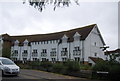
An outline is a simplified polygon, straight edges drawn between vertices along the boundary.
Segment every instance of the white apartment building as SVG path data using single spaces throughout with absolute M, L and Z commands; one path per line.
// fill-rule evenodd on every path
M 53 61 L 51 62 L 60 61 L 65 61 L 68 59 L 77 61 L 87 63 L 92 63 L 91 60 L 93 60 L 89 57 L 97 58 L 100 58 L 105 59 L 104 52 L 99 48 L 105 46 L 104 40 L 103 39 L 101 35 L 97 25 L 95 24 L 94 24 L 87 26 L 78 28 L 60 32 L 45 34 L 28 35 L 14 36 L 9 36 L 9 34 L 7 39 L 10 39 L 11 43 L 11 58 L 15 60 L 28 61 L 33 61 L 37 60 L 42 61 Z

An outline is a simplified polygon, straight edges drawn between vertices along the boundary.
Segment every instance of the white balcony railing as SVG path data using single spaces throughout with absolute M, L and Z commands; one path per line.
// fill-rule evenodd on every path
M 80 56 L 81 55 L 81 51 L 73 50 L 73 56 Z
M 68 52 L 66 51 L 61 51 L 61 56 L 67 56 L 68 54 Z
M 18 57 L 18 54 L 15 54 L 15 53 L 10 56 L 12 57 Z
M 47 57 L 47 53 L 45 53 L 41 52 L 41 57 Z
M 22 53 L 22 57 L 27 57 L 28 55 L 28 53 Z
M 32 53 L 32 57 L 38 57 L 38 53 Z
M 52 51 L 54 52 L 50 52 L 50 55 L 51 57 L 55 57 L 56 55 L 56 51 Z

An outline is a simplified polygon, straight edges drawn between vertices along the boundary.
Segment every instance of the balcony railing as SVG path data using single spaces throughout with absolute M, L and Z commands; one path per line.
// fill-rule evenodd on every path
M 38 57 L 38 53 L 32 53 L 32 57 Z
M 23 58 L 24 57 L 27 57 L 28 55 L 28 53 L 22 53 Z
M 42 51 L 41 56 L 42 57 L 47 57 L 47 53 L 43 53 Z
M 50 52 L 50 56 L 52 57 L 56 56 L 56 51 L 52 51 L 54 52 Z
M 68 54 L 68 52 L 66 51 L 61 51 L 61 56 L 67 56 Z
M 12 56 L 17 57 L 18 55 L 19 54 L 14 54 L 16 53 L 12 54 Z
M 81 55 L 81 51 L 77 50 L 73 50 L 73 56 L 77 56 Z

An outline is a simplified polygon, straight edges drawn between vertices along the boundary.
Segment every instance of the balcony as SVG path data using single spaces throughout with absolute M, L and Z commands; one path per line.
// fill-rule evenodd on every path
M 73 50 L 73 56 L 80 56 L 81 55 L 81 51 L 79 50 Z
M 68 54 L 68 52 L 66 51 L 61 51 L 61 56 L 67 56 Z
M 18 56 L 18 54 L 15 53 L 10 56 L 15 57 L 17 58 Z
M 51 53 L 50 51 L 50 56 L 53 57 L 57 56 L 56 55 L 56 51 L 52 51 Z
M 47 53 L 45 53 L 41 52 L 41 57 L 47 57 Z
M 34 53 L 33 51 L 32 56 L 33 57 L 38 57 L 38 53 Z
M 22 53 L 22 57 L 27 57 L 28 55 L 28 53 Z

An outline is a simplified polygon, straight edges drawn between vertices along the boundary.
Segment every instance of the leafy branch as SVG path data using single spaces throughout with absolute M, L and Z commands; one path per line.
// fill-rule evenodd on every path
M 24 3 L 29 2 L 29 6 L 30 5 L 37 9 L 41 12 L 43 11 L 43 10 L 46 6 L 47 5 L 53 5 L 53 10 L 55 11 L 57 7 L 62 7 L 62 6 L 66 7 L 70 7 L 69 6 L 72 0 L 27 0 L 23 0 L 23 4 L 26 4 Z M 79 0 L 73 0 L 76 4 L 77 5 L 79 5 L 79 1 L 78 3 Z

